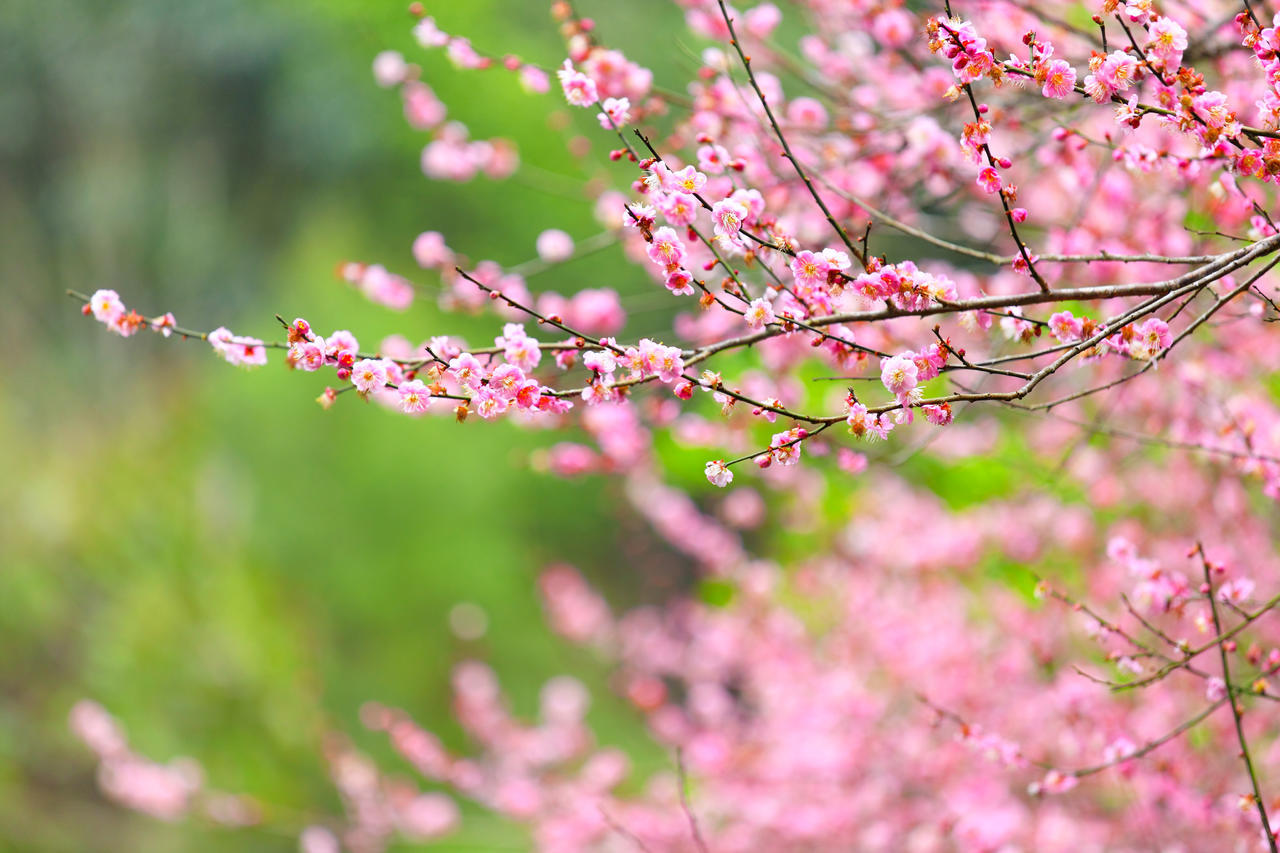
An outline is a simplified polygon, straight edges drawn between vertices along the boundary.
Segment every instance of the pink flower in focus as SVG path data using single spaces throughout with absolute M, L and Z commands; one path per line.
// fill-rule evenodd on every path
M 1064 60 L 1052 60 L 1047 65 L 1044 72 L 1044 82 L 1041 93 L 1047 98 L 1064 99 L 1073 93 L 1077 77 L 1074 68 Z
M 706 463 L 705 468 L 705 475 L 708 481 L 714 485 L 721 488 L 727 487 L 733 480 L 734 476 L 732 471 L 726 466 L 722 460 L 714 460 Z
M 992 167 L 989 166 L 982 169 L 979 174 L 976 182 L 979 187 L 989 194 L 994 194 L 1000 191 L 1001 187 L 1001 181 L 999 173 Z
M 653 232 L 653 239 L 648 248 L 647 252 L 650 259 L 655 263 L 670 271 L 682 264 L 685 256 L 685 248 L 672 228 L 664 226 L 657 229 Z
M 431 397 L 430 391 L 422 381 L 416 379 L 400 384 L 397 390 L 401 410 L 407 414 L 420 414 L 426 411 Z
M 587 107 L 597 102 L 599 98 L 595 82 L 585 74 L 574 69 L 571 60 L 566 59 L 562 66 L 557 72 L 566 100 L 572 106 Z
M 767 299 L 761 298 L 753 299 L 744 314 L 744 318 L 749 326 L 753 329 L 758 330 L 775 321 L 776 317 L 771 303 Z
M 90 299 L 89 304 L 94 317 L 100 322 L 107 324 L 114 322 L 121 316 L 125 314 L 126 308 L 115 290 L 101 289 L 94 292 Z
M 712 211 L 712 217 L 715 233 L 719 236 L 732 239 L 736 239 L 749 212 L 745 206 L 731 199 L 724 199 L 714 203 Z
M 830 269 L 830 265 L 827 259 L 821 255 L 807 250 L 802 250 L 796 254 L 795 258 L 790 262 L 790 267 L 798 286 L 811 288 L 825 286 Z
M 881 361 L 881 380 L 886 389 L 901 401 L 910 399 L 917 387 L 918 375 L 918 367 L 913 359 L 899 355 Z
M 351 372 L 351 380 L 360 393 L 367 394 L 384 387 L 387 383 L 387 370 L 385 362 L 380 359 L 363 359 L 354 363 Z
M 607 130 L 620 129 L 631 122 L 630 103 L 629 99 L 624 98 L 606 98 L 602 104 L 603 111 L 596 116 L 602 128 Z

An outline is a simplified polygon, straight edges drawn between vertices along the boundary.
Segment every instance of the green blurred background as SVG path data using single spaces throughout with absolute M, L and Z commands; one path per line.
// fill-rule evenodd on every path
M 96 791 L 90 753 L 66 732 L 67 709 L 80 697 L 94 697 L 120 718 L 138 751 L 159 760 L 190 754 L 205 766 L 211 785 L 292 808 L 339 808 L 318 752 L 325 727 L 352 732 L 359 745 L 396 767 L 380 739 L 359 729 L 357 708 L 369 698 L 404 707 L 461 747 L 448 710 L 448 669 L 466 655 L 492 660 L 521 712 L 532 713 L 543 680 L 572 670 L 594 687 L 593 721 L 604 738 L 662 762 L 632 715 L 606 690 L 598 662 L 548 635 L 534 591 L 536 572 L 552 558 L 581 564 L 618 604 L 649 594 L 611 531 L 628 522 L 614 483 L 566 482 L 528 472 L 527 454 L 544 439 L 500 425 L 413 421 L 347 400 L 326 414 L 313 402 L 324 381 L 273 365 L 247 374 L 221 363 L 206 346 L 143 335 L 124 342 L 82 316 L 63 291 L 111 287 L 144 314 L 172 310 L 185 325 L 277 338 L 273 314 L 304 315 L 321 331 L 350 327 L 370 349 L 387 333 L 493 335 L 497 321 L 443 318 L 425 302 L 401 316 L 376 308 L 332 276 L 337 261 L 359 258 L 411 273 L 410 242 L 422 230 L 438 229 L 469 256 L 515 263 L 532 257 L 535 235 L 553 224 L 581 239 L 599 231 L 580 185 L 589 172 L 566 152 L 560 99 L 526 96 L 507 72 L 459 72 L 415 45 L 401 0 L 8 0 L 0 6 L 0 323 L 8 363 L 0 382 L 0 848 L 26 851 L 292 850 L 294 838 L 261 830 L 209 831 L 184 823 L 167 825 L 115 809 Z M 385 47 L 402 50 L 476 138 L 510 137 L 536 178 L 457 185 L 427 182 L 417 164 L 425 136 L 406 127 L 397 94 L 374 87 L 370 60 Z M 442 25 L 491 53 L 516 52 L 549 69 L 564 57 L 563 46 L 542 0 L 453 0 L 426 4 Z M 580 2 L 587 15 L 607 8 L 606 36 L 675 87 L 687 75 L 656 30 L 676 31 L 674 7 Z M 602 280 L 591 261 L 530 281 L 534 290 L 609 285 L 633 294 L 646 286 L 641 272 L 616 263 Z M 467 809 L 464 831 L 438 849 L 526 849 L 519 829 Z M 483 606 L 491 626 L 484 639 L 464 644 L 449 632 L 446 613 L 459 600 Z M 592 118 L 581 112 L 571 122 L 589 131 Z

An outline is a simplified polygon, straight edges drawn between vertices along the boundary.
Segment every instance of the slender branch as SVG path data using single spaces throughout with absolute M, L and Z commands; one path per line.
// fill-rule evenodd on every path
M 790 162 L 829 224 L 853 256 L 865 266 L 867 260 L 864 254 L 850 238 L 846 231 L 838 223 L 814 186 L 812 181 L 791 149 L 785 135 L 775 117 L 764 93 L 760 87 L 752 70 L 750 57 L 745 53 L 738 39 L 733 20 L 723 0 L 717 0 L 722 17 L 729 31 L 730 41 L 743 65 L 749 81 L 761 104 L 786 157 Z
M 676 749 L 676 757 L 678 787 L 681 806 L 688 820 L 692 836 L 699 853 L 709 853 L 709 849 L 701 833 L 699 824 L 688 799 L 686 774 L 681 750 Z
M 1227 698 L 1231 708 L 1235 730 L 1240 748 L 1240 754 L 1246 769 L 1251 785 L 1254 799 L 1270 850 L 1277 853 L 1277 842 L 1271 828 L 1265 801 L 1262 795 L 1242 723 L 1242 713 L 1229 687 L 1231 682 L 1228 656 L 1225 641 L 1218 644 L 1224 682 L 1228 687 Z M 1211 567 L 1202 543 L 1197 542 L 1196 549 L 1202 563 L 1209 604 L 1216 635 L 1223 634 L 1213 586 Z

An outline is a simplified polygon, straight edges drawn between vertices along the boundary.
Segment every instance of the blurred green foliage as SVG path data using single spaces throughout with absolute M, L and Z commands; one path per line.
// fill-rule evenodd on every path
M 604 482 L 565 482 L 530 473 L 525 462 L 540 438 L 500 426 L 407 420 L 349 400 L 323 414 L 313 401 L 323 384 L 273 366 L 246 375 L 219 362 L 206 347 L 144 336 L 124 342 L 83 319 L 63 291 L 111 287 L 145 313 L 171 310 L 187 325 L 275 337 L 273 312 L 307 316 L 318 328 L 351 327 L 371 348 L 385 333 L 493 335 L 494 321 L 442 319 L 428 303 L 393 317 L 333 278 L 334 264 L 352 257 L 411 272 L 410 242 L 420 230 L 441 229 L 462 252 L 511 264 L 532 257 L 534 236 L 553 222 L 581 238 L 596 232 L 579 162 L 566 154 L 566 112 L 555 99 L 526 96 L 506 72 L 461 73 L 416 47 L 399 0 L 182 0 L 13 0 L 0 6 L 0 274 L 7 308 L 0 315 L 10 367 L 0 379 L 0 837 L 0 848 L 39 851 L 292 850 L 295 839 L 260 831 L 213 832 L 136 817 L 106 803 L 94 787 L 92 758 L 66 731 L 66 711 L 80 697 L 96 697 L 123 721 L 137 749 L 160 760 L 190 754 L 206 767 L 211 784 L 289 809 L 338 808 L 318 751 L 323 729 L 345 730 L 389 767 L 398 766 L 378 737 L 362 734 L 356 711 L 369 698 L 404 707 L 460 749 L 466 742 L 449 722 L 448 671 L 464 655 L 493 661 L 521 713 L 532 714 L 541 682 L 565 670 L 589 680 L 601 737 L 647 754 L 638 722 L 607 689 L 599 663 L 548 634 L 535 593 L 536 572 L 551 558 L 577 562 L 621 602 L 644 593 L 631 565 L 614 547 L 619 502 Z M 417 167 L 424 136 L 405 126 L 397 95 L 374 87 L 369 62 L 387 47 L 403 50 L 476 137 L 512 137 L 539 181 L 430 184 Z M 516 52 L 551 68 L 564 54 L 545 2 L 469 0 L 428 5 L 443 25 L 495 53 Z M 468 811 L 465 832 L 438 849 L 525 849 L 521 831 Z M 486 638 L 466 644 L 449 633 L 446 613 L 459 600 L 483 606 L 491 624 Z M 644 43 L 639 11 L 611 12 L 619 39 L 647 62 L 661 46 Z M 590 263 L 576 263 L 534 286 L 567 292 L 601 283 Z M 648 746 L 654 767 L 667 759 Z

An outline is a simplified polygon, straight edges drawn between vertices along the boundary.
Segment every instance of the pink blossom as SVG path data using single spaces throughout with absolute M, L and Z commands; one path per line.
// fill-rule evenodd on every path
M 752 329 L 758 330 L 775 321 L 776 318 L 771 304 L 766 298 L 753 299 L 744 314 L 744 318 Z
M 736 239 L 744 222 L 749 214 L 745 206 L 731 199 L 723 199 L 713 204 L 712 215 L 715 233 L 719 236 L 732 239 Z
M 669 193 L 659 203 L 659 208 L 666 219 L 673 227 L 684 227 L 694 223 L 699 208 L 699 204 L 693 195 L 677 191 Z
M 373 68 L 375 79 L 378 85 L 385 88 L 400 84 L 405 78 L 408 68 L 403 56 L 399 52 L 389 50 L 378 53 L 373 62 Z
M 89 302 L 94 318 L 101 322 L 109 325 L 125 314 L 126 308 L 115 290 L 101 289 L 94 292 L 90 298 Z
M 397 390 L 401 411 L 407 414 L 421 414 L 427 410 L 431 396 L 429 389 L 422 381 L 414 379 L 400 384 Z
M 325 354 L 329 357 L 336 359 L 345 354 L 353 356 L 357 354 L 359 349 L 358 341 L 351 332 L 344 330 L 332 332 L 325 340 Z
M 850 434 L 860 438 L 877 439 L 886 439 L 894 424 L 883 416 L 869 413 L 866 406 L 859 403 L 852 403 L 849 407 L 846 419 Z
M 1161 319 L 1153 317 L 1144 321 L 1135 328 L 1135 336 L 1129 345 L 1129 354 L 1134 358 L 1141 360 L 1146 360 L 1154 357 L 1169 347 L 1172 342 L 1172 333 L 1167 323 Z
M 911 399 L 912 393 L 917 388 L 918 368 L 914 360 L 902 355 L 881 360 L 881 380 L 885 388 L 901 401 Z
M 437 126 L 445 120 L 446 114 L 445 106 L 428 86 L 418 81 L 406 81 L 402 87 L 402 94 L 406 119 L 411 126 L 419 130 L 428 130 Z
M 806 249 L 797 253 L 795 257 L 790 263 L 790 267 L 797 284 L 802 287 L 816 287 L 825 286 L 828 273 L 831 268 L 827 259 Z
M 558 229 L 549 229 L 540 233 L 536 242 L 536 249 L 539 257 L 544 261 L 550 263 L 557 263 L 565 261 L 572 257 L 574 252 L 574 240 L 565 232 Z
M 519 388 L 526 378 L 524 372 L 517 366 L 513 364 L 503 364 L 494 370 L 486 387 L 494 394 L 508 400 L 514 397 Z
M 977 180 L 977 185 L 987 193 L 992 194 L 999 192 L 1001 188 L 1001 179 L 999 173 L 993 168 L 988 166 L 982 169 L 979 174 Z
M 706 463 L 705 470 L 705 476 L 709 482 L 718 487 L 723 488 L 729 485 L 733 481 L 734 477 L 733 473 L 725 464 L 722 460 L 714 460 Z
M 448 43 L 449 39 L 448 34 L 439 29 L 433 17 L 425 16 L 413 27 L 413 34 L 421 46 L 425 48 L 431 48 L 442 47 Z
M 1047 98 L 1062 99 L 1066 98 L 1073 93 L 1076 80 L 1076 72 L 1070 64 L 1063 60 L 1051 60 L 1044 69 L 1044 82 L 1041 93 Z
M 227 329 L 221 327 L 209 333 L 207 340 L 214 350 L 229 363 L 236 366 L 253 367 L 265 365 L 267 360 L 264 342 L 255 338 L 235 336 Z M 324 359 L 322 338 L 319 344 L 305 344 L 315 352 L 308 351 L 308 355 L 312 362 L 322 364 Z
M 597 115 L 601 127 L 607 130 L 612 129 L 620 129 L 631 122 L 630 103 L 628 98 L 606 98 L 602 104 L 603 111 Z
M 288 352 L 289 362 L 298 368 L 308 372 L 314 372 L 325 365 L 327 357 L 326 352 L 326 344 L 323 338 L 315 336 L 309 341 L 300 341 L 292 345 Z M 210 343 L 222 354 L 226 357 L 223 347 L 230 344 L 234 339 L 226 329 L 220 329 L 210 334 Z M 219 337 L 215 342 L 215 335 Z
M 1187 33 L 1178 23 L 1167 17 L 1158 17 L 1149 26 L 1147 31 L 1146 52 L 1159 60 L 1164 67 L 1176 70 L 1188 45 Z
M 899 8 L 889 8 L 877 15 L 873 21 L 871 29 L 873 37 L 880 45 L 891 50 L 902 48 L 908 45 L 911 40 L 918 36 L 920 28 L 914 17 L 906 10 Z
M 772 460 L 783 466 L 796 464 L 800 460 L 802 443 L 808 433 L 802 428 L 796 427 L 781 433 L 774 434 L 771 439 L 770 444 Z
M 387 383 L 387 370 L 386 363 L 381 359 L 363 359 L 356 362 L 351 369 L 351 380 L 360 393 L 367 394 L 384 387 Z
M 679 269 L 675 269 L 668 273 L 664 281 L 665 286 L 675 295 L 692 295 L 695 291 L 692 278 L 685 270 Z
M 671 271 L 683 263 L 685 256 L 685 248 L 673 229 L 665 226 L 657 229 L 653 232 L 653 238 L 648 248 L 648 256 L 654 263 Z
M 448 366 L 450 374 L 464 387 L 474 390 L 480 387 L 487 374 L 479 360 L 469 353 L 463 353 L 450 360 Z
M 1073 342 L 1081 339 L 1083 332 L 1083 325 L 1081 320 L 1074 317 L 1071 311 L 1059 311 L 1050 316 L 1049 323 L 1049 328 L 1052 334 L 1061 342 Z
M 572 106 L 587 107 L 597 102 L 599 98 L 595 82 L 585 74 L 574 69 L 571 60 L 566 59 L 557 74 L 567 101 Z
M 431 231 L 420 234 L 413 243 L 413 255 L 418 264 L 425 269 L 434 269 L 451 267 L 455 262 L 455 254 L 446 246 L 443 235 L 438 232 Z
M 670 179 L 670 185 L 672 189 L 691 194 L 700 191 L 707 182 L 707 177 L 692 166 L 687 166 L 672 173 Z
M 362 290 L 370 300 L 400 311 L 406 310 L 413 301 L 414 293 L 412 285 L 402 277 L 389 273 L 383 266 L 371 265 L 365 269 L 359 283 Z

